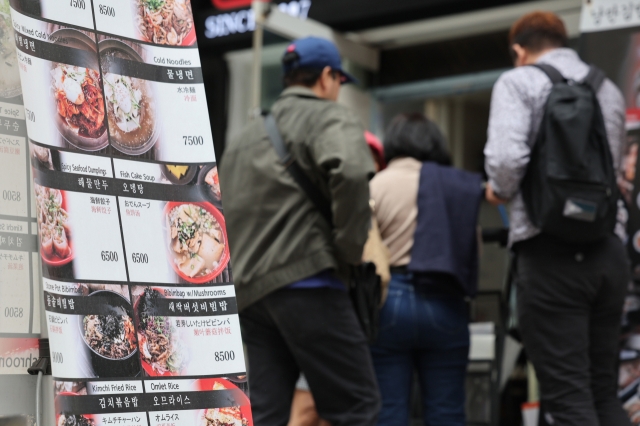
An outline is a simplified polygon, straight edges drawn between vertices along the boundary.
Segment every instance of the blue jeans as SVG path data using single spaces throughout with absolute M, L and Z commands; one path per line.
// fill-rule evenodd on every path
M 415 369 L 419 374 L 424 420 L 425 426 L 465 426 L 465 381 L 470 341 L 468 326 L 469 317 L 467 305 L 460 296 L 436 296 L 429 293 L 424 286 L 412 284 L 410 275 L 393 274 L 389 287 L 389 295 L 381 312 L 379 337 L 371 350 L 383 404 L 378 424 L 382 426 L 407 426 L 409 422 L 411 386 Z

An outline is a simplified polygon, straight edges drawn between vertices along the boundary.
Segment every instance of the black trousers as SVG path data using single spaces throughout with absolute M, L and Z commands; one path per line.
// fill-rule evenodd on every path
M 630 273 L 626 252 L 620 240 L 615 235 L 593 245 L 580 247 L 562 244 L 546 236 L 540 236 L 516 245 L 517 260 L 516 277 L 520 328 L 527 354 L 534 366 L 540 383 L 541 405 L 539 426 L 629 426 L 630 422 L 616 396 L 621 315 Z
M 255 426 L 287 426 L 295 385 L 301 371 L 305 376 L 315 400 L 319 415 L 334 426 L 375 426 L 380 406 L 380 398 L 368 345 L 346 292 L 327 288 L 313 289 L 284 289 L 273 293 L 241 312 L 240 317 L 244 341 L 248 350 L 250 395 Z

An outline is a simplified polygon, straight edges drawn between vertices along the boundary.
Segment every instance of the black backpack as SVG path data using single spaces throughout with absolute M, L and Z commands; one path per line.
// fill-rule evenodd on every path
M 526 210 L 530 221 L 545 234 L 551 235 L 569 243 L 581 243 L 594 242 L 612 233 L 616 223 L 618 192 L 616 176 L 602 112 L 596 95 L 605 78 L 604 72 L 592 67 L 583 83 L 565 79 L 554 67 L 544 64 L 536 64 L 552 81 L 553 87 L 546 104 L 540 128 L 521 187 Z

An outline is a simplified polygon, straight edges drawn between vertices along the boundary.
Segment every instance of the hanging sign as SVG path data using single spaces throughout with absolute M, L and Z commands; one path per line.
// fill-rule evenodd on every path
M 11 22 L 23 95 L 33 178 L 35 222 L 38 233 L 37 257 L 42 266 L 42 294 L 50 342 L 57 424 L 82 426 L 121 425 L 252 425 L 244 358 L 217 169 L 190 0 L 11 0 Z

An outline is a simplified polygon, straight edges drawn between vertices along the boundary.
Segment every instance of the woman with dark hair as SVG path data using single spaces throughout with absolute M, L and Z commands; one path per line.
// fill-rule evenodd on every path
M 371 195 L 375 204 L 375 213 L 383 240 L 391 252 L 392 279 L 389 285 L 388 296 L 381 312 L 379 337 L 371 349 L 383 403 L 378 425 L 408 425 L 409 419 L 411 386 L 415 370 L 418 374 L 421 389 L 424 423 L 430 426 L 461 426 L 465 425 L 464 404 L 465 400 L 464 385 L 469 350 L 468 307 L 465 299 L 474 296 L 477 288 L 477 217 L 482 194 L 481 176 L 452 168 L 444 137 L 436 124 L 420 114 L 402 114 L 393 119 L 385 134 L 384 149 L 388 167 L 371 180 Z

